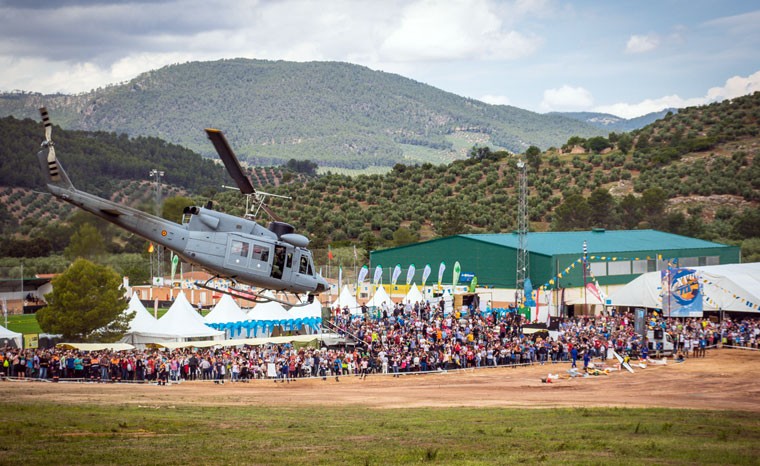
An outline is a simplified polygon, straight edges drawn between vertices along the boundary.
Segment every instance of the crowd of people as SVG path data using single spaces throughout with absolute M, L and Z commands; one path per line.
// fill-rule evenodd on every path
M 172 350 L 84 351 L 57 349 L 16 349 L 7 347 L 0 352 L 0 375 L 7 377 L 59 380 L 72 379 L 96 382 L 153 382 L 161 384 L 183 380 L 205 380 L 220 383 L 269 378 L 277 382 L 288 383 L 304 377 L 335 378 L 352 375 L 364 378 L 372 374 L 387 374 L 397 377 L 402 374 L 456 369 L 570 362 L 574 368 L 582 360 L 585 368 L 593 358 L 605 361 L 611 349 L 620 354 L 643 358 L 658 357 L 662 349 L 635 332 L 633 315 L 613 312 L 601 315 L 556 319 L 553 332 L 539 331 L 517 312 L 453 313 L 444 316 L 442 303 L 419 303 L 405 306 L 398 305 L 374 318 L 336 310 L 327 326 L 345 337 L 347 344 L 332 348 L 295 347 L 289 344 L 260 347 L 190 348 Z M 757 348 L 760 337 L 760 319 L 727 319 L 717 322 L 707 319 L 670 319 L 653 313 L 647 320 L 648 327 L 671 335 L 678 357 L 704 357 L 707 348 L 720 344 Z

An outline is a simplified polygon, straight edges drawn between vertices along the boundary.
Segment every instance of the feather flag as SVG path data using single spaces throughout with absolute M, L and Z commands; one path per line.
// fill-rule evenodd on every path
M 177 255 L 172 252 L 171 255 L 171 279 L 172 283 L 174 282 L 174 278 L 179 261 L 179 259 L 178 255 Z
M 381 265 L 377 265 L 375 269 L 374 275 L 373 278 L 373 284 L 378 285 L 382 277 L 382 267 Z
M 393 272 L 391 281 L 392 285 L 396 285 L 398 277 L 400 276 L 401 272 L 401 268 L 400 264 L 397 264 L 394 269 Z
M 411 264 L 408 269 L 407 275 L 406 278 L 406 285 L 410 284 L 413 278 L 416 271 L 415 265 Z
M 459 280 L 461 272 L 461 268 L 460 263 L 456 261 L 453 268 L 453 279 L 452 283 L 455 287 Z
M 438 285 L 440 288 L 442 281 L 444 272 L 446 268 L 445 263 L 442 261 L 439 267 L 438 278 Z
M 431 271 L 431 269 L 430 264 L 426 264 L 426 265 L 423 271 L 422 278 L 422 286 L 424 289 L 425 284 L 430 275 Z
M 334 258 L 334 256 L 330 246 L 328 244 L 328 260 L 333 260 Z
M 339 288 L 342 289 L 342 278 L 343 274 L 342 265 L 340 265 L 339 268 Z
M 364 282 L 369 272 L 368 266 L 364 265 L 360 270 L 358 275 L 357 282 L 360 283 Z

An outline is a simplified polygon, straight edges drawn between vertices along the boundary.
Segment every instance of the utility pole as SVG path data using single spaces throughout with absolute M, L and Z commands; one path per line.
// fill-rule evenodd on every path
M 516 163 L 519 170 L 519 193 L 517 223 L 518 245 L 516 264 L 516 296 L 522 296 L 526 278 L 529 276 L 529 265 L 527 245 L 527 236 L 529 228 L 528 219 L 527 183 L 526 164 L 521 159 Z
M 156 169 L 150 169 L 149 176 L 154 179 L 156 215 L 160 217 L 161 211 L 162 189 L 162 184 L 161 180 L 165 173 L 166 172 Z M 162 285 L 164 276 L 163 267 L 164 250 L 163 246 L 156 244 L 156 266 L 155 270 L 156 276 L 160 277 Z

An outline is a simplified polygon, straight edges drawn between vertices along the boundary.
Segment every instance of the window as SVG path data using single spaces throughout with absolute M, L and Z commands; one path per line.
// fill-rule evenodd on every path
M 642 274 L 648 272 L 648 265 L 649 261 L 645 260 L 635 260 L 633 261 L 632 262 L 632 273 L 635 274 Z
M 233 240 L 232 243 L 230 256 L 248 257 L 249 252 L 250 244 L 245 242 Z
M 608 271 L 608 275 L 631 275 L 631 261 L 612 261 L 607 263 Z
M 301 256 L 300 260 L 299 269 L 299 273 L 303 274 L 307 274 L 309 263 L 308 265 L 308 260 L 306 256 Z
M 678 265 L 680 267 L 691 267 L 698 266 L 699 264 L 699 258 L 697 257 L 681 257 L 683 258 L 679 258 Z
M 269 255 L 270 249 L 268 246 L 264 246 L 259 244 L 255 244 L 253 250 L 253 259 L 263 262 L 268 262 Z
M 590 265 L 591 273 L 595 276 L 607 276 L 607 262 L 590 262 L 589 265 Z
M 704 259 L 706 260 L 706 264 L 704 265 L 719 265 L 720 263 L 720 256 L 708 256 Z

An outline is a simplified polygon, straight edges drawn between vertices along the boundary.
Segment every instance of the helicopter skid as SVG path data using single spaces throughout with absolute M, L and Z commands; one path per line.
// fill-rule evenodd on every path
M 196 281 L 195 285 L 208 290 L 220 293 L 228 294 L 234 298 L 238 298 L 257 303 L 264 303 L 273 301 L 286 306 L 297 307 L 304 306 L 313 302 L 314 295 L 310 294 L 309 293 L 307 302 L 302 302 L 298 301 L 294 303 L 289 301 L 263 295 L 258 292 L 256 292 L 229 287 L 226 289 L 217 288 L 209 285 L 205 282 Z M 298 299 L 298 294 L 294 296 Z

